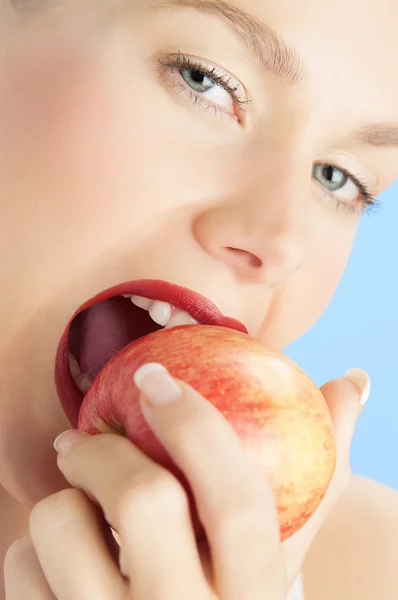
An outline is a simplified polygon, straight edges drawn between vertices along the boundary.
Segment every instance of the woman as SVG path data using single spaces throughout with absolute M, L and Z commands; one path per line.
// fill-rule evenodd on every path
M 299 598 L 302 572 L 306 600 L 397 598 L 398 513 L 396 492 L 350 474 L 349 449 L 357 419 L 370 392 L 368 374 L 356 369 L 322 387 L 333 418 L 339 459 L 331 486 L 319 510 L 299 532 L 281 545 L 271 491 L 252 471 L 224 420 L 195 392 L 156 365 L 134 374 L 143 393 L 142 408 L 150 426 L 185 472 L 195 494 L 212 552 L 197 547 L 191 531 L 185 495 L 173 477 L 122 438 L 111 434 L 80 440 L 68 453 L 60 442 L 58 460 L 52 444 L 59 433 L 76 426 L 75 412 L 62 393 L 58 347 L 63 331 L 76 312 L 90 299 L 90 310 L 73 322 L 65 348 L 75 355 L 70 364 L 77 386 L 85 391 L 102 364 L 127 340 L 114 340 L 127 329 L 123 318 L 128 294 L 160 324 L 190 322 L 196 316 L 231 323 L 279 350 L 304 333 L 325 310 L 344 271 L 360 216 L 398 176 L 398 82 L 396 73 L 398 4 L 393 0 L 337 0 L 332 9 L 325 0 L 134 0 L 0 1 L 1 193 L 3 265 L 0 434 L 1 532 L 7 600 L 66 598 L 199 599 L 284 600 L 289 589 Z M 120 533 L 121 562 L 99 512 L 79 487 L 99 500 L 108 522 Z

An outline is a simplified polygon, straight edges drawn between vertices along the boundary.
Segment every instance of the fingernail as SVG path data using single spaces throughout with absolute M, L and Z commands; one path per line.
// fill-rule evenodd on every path
M 55 439 L 53 444 L 54 448 L 59 454 L 63 455 L 67 453 L 72 447 L 75 443 L 83 439 L 89 435 L 83 432 L 76 430 L 69 430 L 62 433 Z
M 150 405 L 157 406 L 165 405 L 173 402 L 182 397 L 182 391 L 180 387 L 174 380 L 165 367 L 157 363 L 149 363 L 139 368 L 134 375 L 134 381 L 143 394 L 145 399 Z
M 370 395 L 371 383 L 371 379 L 368 373 L 362 369 L 358 368 L 352 368 L 347 371 L 344 376 L 355 382 L 359 386 L 361 390 L 361 398 L 360 405 L 365 405 Z

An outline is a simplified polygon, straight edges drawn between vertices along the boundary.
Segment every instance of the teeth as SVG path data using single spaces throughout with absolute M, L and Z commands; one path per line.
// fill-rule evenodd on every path
M 189 325 L 197 324 L 198 322 L 185 311 L 177 310 L 172 316 L 164 328 L 170 328 L 175 326 L 188 324 Z
M 93 380 L 91 378 L 88 374 L 81 373 L 79 364 L 74 356 L 69 352 L 69 361 L 70 371 L 72 375 L 74 381 L 82 393 L 86 394 L 91 385 Z
M 155 301 L 149 309 L 149 313 L 153 321 L 162 326 L 165 326 L 170 321 L 171 315 L 171 307 L 169 303 L 159 301 Z
M 132 295 L 131 298 L 131 302 L 138 307 L 147 310 L 151 307 L 154 301 L 140 296 Z
M 76 384 L 82 393 L 86 394 L 88 391 L 93 381 L 89 375 L 80 373 L 80 374 L 73 378 Z
M 182 325 L 193 325 L 198 323 L 189 313 L 176 308 L 166 302 L 160 301 L 155 301 L 144 297 L 133 295 L 125 295 L 122 297 L 131 299 L 131 302 L 138 307 L 148 311 L 153 321 L 166 328 L 170 328 Z M 92 384 L 93 381 L 89 375 L 81 372 L 79 364 L 73 354 L 69 353 L 69 361 L 70 371 L 74 381 L 82 393 L 86 394 Z
M 176 308 L 166 302 L 160 301 L 156 301 L 143 297 L 135 295 L 127 296 L 129 295 L 123 295 L 123 297 L 130 298 L 133 304 L 138 307 L 148 311 L 153 321 L 158 324 L 166 328 L 170 328 L 176 326 L 190 324 L 188 325 L 198 324 L 198 322 L 186 312 Z
M 71 373 L 74 378 L 80 374 L 81 373 L 79 364 L 78 363 L 75 357 L 70 353 L 69 354 L 69 364 Z

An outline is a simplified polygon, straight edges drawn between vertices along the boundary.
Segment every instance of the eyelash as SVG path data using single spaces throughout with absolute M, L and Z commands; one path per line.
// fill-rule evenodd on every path
M 371 188 L 369 184 L 358 175 L 354 175 L 348 170 L 336 164 L 328 162 L 329 163 L 317 163 L 315 164 L 331 167 L 339 171 L 352 181 L 358 189 L 362 198 L 360 202 L 366 214 L 372 212 L 380 207 L 380 203 L 377 197 L 378 193 Z M 327 198 L 331 199 L 336 203 L 337 209 L 343 208 L 345 210 L 351 213 L 356 213 L 358 210 L 358 204 L 348 204 L 338 199 L 333 193 L 322 186 L 322 188 Z
M 234 102 L 243 111 L 245 106 L 249 105 L 251 101 L 247 96 L 244 100 L 238 93 L 239 85 L 232 85 L 232 77 L 226 73 L 222 74 L 213 66 L 207 66 L 199 61 L 179 52 L 176 54 L 165 56 L 156 55 L 156 59 L 161 70 L 164 76 L 169 75 L 171 71 L 178 71 L 179 79 L 172 82 L 174 90 L 178 93 L 184 93 L 195 106 L 200 107 L 205 104 L 207 109 L 213 109 L 215 114 L 223 115 L 228 114 L 215 104 L 206 101 L 205 97 L 190 89 L 188 85 L 183 83 L 182 77 L 179 71 L 186 69 L 199 72 L 213 81 L 230 94 Z M 374 212 L 380 205 L 377 199 L 377 193 L 372 190 L 367 182 L 356 176 L 344 168 L 332 163 L 318 163 L 338 170 L 353 182 L 358 189 L 362 197 L 360 203 L 366 213 Z M 325 196 L 335 202 L 337 210 L 341 208 L 351 213 L 356 213 L 358 210 L 358 204 L 349 204 L 338 199 L 335 194 L 322 186 Z M 234 120 L 239 119 L 239 115 L 234 115 Z
M 252 101 L 248 98 L 242 98 L 242 95 L 238 93 L 239 86 L 232 83 L 233 77 L 227 73 L 220 73 L 218 69 L 214 66 L 206 65 L 179 52 L 177 54 L 166 56 L 157 55 L 156 59 L 164 75 L 169 75 L 168 71 L 179 71 L 186 69 L 199 72 L 213 81 L 229 93 L 235 105 L 239 106 L 240 112 Z M 175 92 L 186 94 L 191 102 L 200 108 L 204 103 L 207 109 L 212 109 L 216 115 L 227 115 L 234 119 L 240 120 L 239 113 L 232 116 L 217 105 L 207 101 L 204 96 L 190 89 L 188 85 L 183 83 L 182 76 L 178 72 L 179 78 L 171 82 Z

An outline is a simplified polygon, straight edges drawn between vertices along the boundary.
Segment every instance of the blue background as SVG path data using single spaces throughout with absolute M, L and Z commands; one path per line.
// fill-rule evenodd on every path
M 348 267 L 334 298 L 323 316 L 310 331 L 284 351 L 297 363 L 320 385 L 333 378 L 342 376 L 349 367 L 360 367 L 368 371 L 372 378 L 372 389 L 370 398 L 359 419 L 351 450 L 351 462 L 354 473 L 366 476 L 398 489 L 398 330 L 398 182 L 379 198 L 381 207 L 375 212 L 363 215 Z

